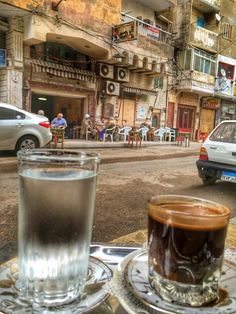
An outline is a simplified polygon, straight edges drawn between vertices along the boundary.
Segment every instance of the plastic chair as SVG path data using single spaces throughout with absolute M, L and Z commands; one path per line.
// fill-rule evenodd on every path
M 124 141 L 125 143 L 128 137 L 129 133 L 130 130 L 131 132 L 132 128 L 132 127 L 127 126 L 125 127 L 124 127 L 120 129 L 119 130 L 118 134 L 124 136 Z
M 106 138 L 109 138 L 109 136 L 112 143 L 113 141 L 113 137 L 116 127 L 116 126 L 113 127 L 105 130 L 103 137 L 103 141 L 105 142 Z
M 176 139 L 176 135 L 175 130 L 172 129 L 168 127 L 165 127 L 165 131 L 166 135 L 165 134 L 166 139 L 168 136 L 168 140 L 171 141 L 172 141 L 172 138 L 174 142 Z
M 158 140 L 163 141 L 166 131 L 164 128 L 160 128 L 154 131 L 154 135 L 157 140 L 160 139 Z
M 147 133 L 149 130 L 149 128 L 147 127 L 143 127 L 139 129 L 138 128 L 138 132 L 141 132 L 142 139 L 143 141 L 147 140 Z

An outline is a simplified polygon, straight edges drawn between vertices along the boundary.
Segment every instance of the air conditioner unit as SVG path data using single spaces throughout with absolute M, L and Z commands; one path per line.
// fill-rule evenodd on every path
M 118 67 L 116 67 L 115 70 L 115 79 L 122 82 L 129 82 L 129 70 L 127 69 L 122 68 Z
M 120 92 L 120 83 L 109 81 L 105 81 L 104 84 L 104 90 L 107 95 L 119 96 Z
M 100 63 L 98 65 L 98 72 L 97 70 L 98 75 L 104 78 L 108 78 L 113 79 L 114 77 L 114 69 L 113 65 L 106 64 Z

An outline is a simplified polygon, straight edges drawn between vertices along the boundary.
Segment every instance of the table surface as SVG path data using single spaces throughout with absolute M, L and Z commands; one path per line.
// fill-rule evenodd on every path
M 111 245 L 116 245 L 120 244 L 122 246 L 129 246 L 134 248 L 138 248 L 139 247 L 144 243 L 146 242 L 147 236 L 147 230 L 144 229 L 113 240 L 110 244 Z M 104 303 L 93 310 L 86 313 L 93 314 L 127 314 L 127 313 L 122 307 L 119 303 L 119 301 L 114 296 L 110 296 Z M 227 237 L 226 244 L 226 248 L 236 248 L 236 236 L 235 238 L 236 230 L 236 218 L 234 218 L 230 220 Z M 4 313 L 0 311 L 0 314 L 6 314 Z M 106 244 L 109 245 L 109 243 Z

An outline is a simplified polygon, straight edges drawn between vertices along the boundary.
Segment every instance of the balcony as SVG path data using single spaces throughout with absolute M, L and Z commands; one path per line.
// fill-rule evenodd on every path
M 218 41 L 218 34 L 215 33 L 205 28 L 200 27 L 195 25 L 191 25 L 190 36 L 190 44 L 203 50 L 208 51 L 212 53 L 217 53 Z
M 200 11 L 207 14 L 209 13 L 218 12 L 220 9 L 221 0 L 193 0 L 193 6 L 199 10 Z
M 166 10 L 170 7 L 176 5 L 177 1 L 175 0 L 142 0 L 135 0 L 139 3 L 155 11 L 162 11 Z
M 213 95 L 214 93 L 214 84 L 215 80 L 213 76 L 203 73 L 196 71 L 183 71 L 179 73 L 178 78 L 178 82 L 177 89 L 182 91 L 197 92 L 202 95 Z

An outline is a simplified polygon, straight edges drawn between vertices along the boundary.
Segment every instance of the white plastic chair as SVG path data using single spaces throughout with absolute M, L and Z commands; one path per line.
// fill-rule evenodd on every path
M 172 138 L 174 142 L 176 139 L 176 137 L 175 130 L 172 129 L 168 127 L 165 127 L 166 133 L 166 137 L 168 137 L 168 140 L 171 141 L 172 141 Z
M 143 141 L 147 140 L 147 133 L 149 130 L 149 128 L 147 127 L 143 127 L 139 129 L 138 128 L 138 132 L 141 132 L 142 139 Z
M 158 140 L 163 141 L 165 133 L 166 133 L 166 130 L 164 128 L 160 128 L 154 131 L 154 135 L 157 140 L 160 139 Z
M 103 139 L 104 143 L 107 137 L 108 138 L 110 137 L 111 142 L 113 142 L 113 137 L 116 127 L 116 126 L 113 127 L 105 130 L 105 131 L 103 135 Z
M 130 130 L 131 132 L 132 128 L 132 127 L 127 126 L 125 127 L 124 127 L 120 129 L 119 130 L 118 134 L 124 136 L 124 141 L 125 143 L 128 137 L 129 133 Z

